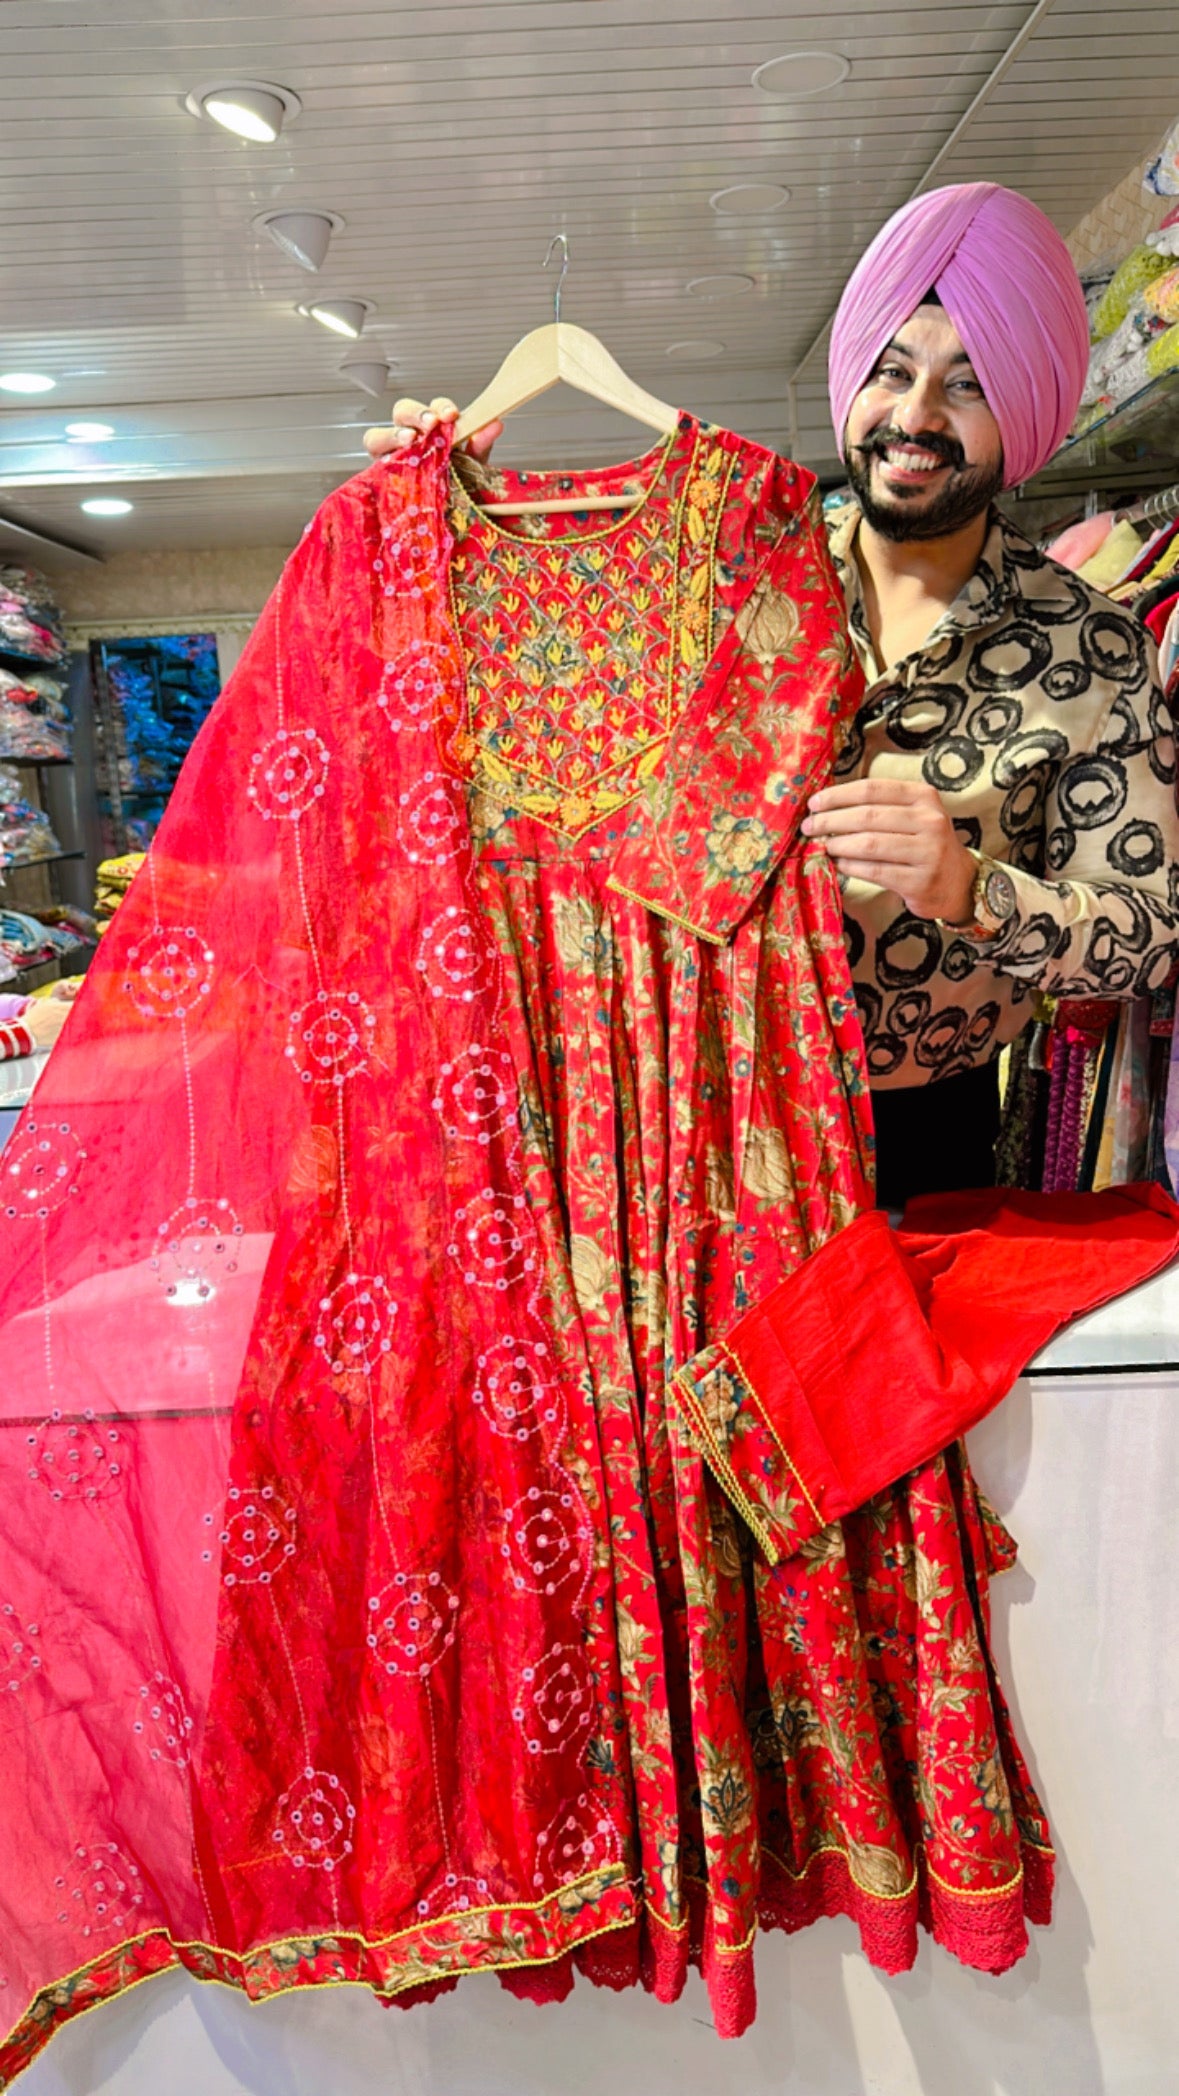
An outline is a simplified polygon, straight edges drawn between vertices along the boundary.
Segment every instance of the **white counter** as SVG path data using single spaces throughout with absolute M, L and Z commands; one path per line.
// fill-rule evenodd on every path
M 0 1145 L 9 1128 L 14 1111 L 21 1109 L 31 1097 L 36 1082 L 48 1058 L 49 1049 L 35 1051 L 32 1055 L 0 1060 L 0 1111 L 5 1117 L 0 1123 Z

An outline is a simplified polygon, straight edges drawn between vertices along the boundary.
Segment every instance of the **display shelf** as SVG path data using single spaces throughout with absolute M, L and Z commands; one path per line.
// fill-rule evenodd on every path
M 0 993 L 30 992 L 65 975 L 84 973 L 84 966 L 69 966 L 71 962 L 81 962 L 96 949 L 82 940 L 46 959 L 14 970 L 0 978 Z
M 0 880 L 12 873 L 37 867 L 81 859 L 86 855 L 81 849 L 75 849 L 10 861 L 6 864 L 0 864 Z
M 64 674 L 67 664 L 65 656 L 50 658 L 34 655 L 21 650 L 10 648 L 0 644 L 0 667 L 13 662 L 21 667 L 38 669 L 55 675 Z
M 42 757 L 17 756 L 0 753 L 0 765 L 6 765 L 13 768 L 38 769 L 49 766 L 71 765 L 74 760 L 69 756 L 61 755 Z
M 1113 407 L 1105 417 L 1081 435 L 1064 444 L 1044 470 L 1020 489 L 1020 498 L 1035 499 L 1096 488 L 1147 493 L 1179 478 L 1179 370 L 1160 376 L 1135 395 Z

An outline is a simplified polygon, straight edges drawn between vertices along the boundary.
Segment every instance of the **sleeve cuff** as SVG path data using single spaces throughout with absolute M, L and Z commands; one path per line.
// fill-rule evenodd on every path
M 745 1519 L 770 1563 L 792 1553 L 829 1522 L 841 1518 L 949 1442 L 985 1412 L 993 1398 L 968 1364 L 932 1331 L 914 1272 L 883 1215 L 872 1211 L 842 1230 L 735 1326 L 723 1344 L 710 1347 L 676 1376 L 675 1392 L 689 1436 Z
M 1089 1195 L 1028 1195 L 996 1190 L 926 1198 L 911 1205 L 900 1233 L 877 1211 L 865 1213 L 823 1245 L 726 1334 L 685 1366 L 673 1380 L 674 1399 L 686 1433 L 772 1563 L 790 1555 L 828 1523 L 842 1518 L 975 1426 L 1006 1394 L 1038 1349 L 1068 1320 L 1125 1291 L 1169 1264 L 1179 1249 L 1179 1206 L 1157 1186 L 1142 1184 Z

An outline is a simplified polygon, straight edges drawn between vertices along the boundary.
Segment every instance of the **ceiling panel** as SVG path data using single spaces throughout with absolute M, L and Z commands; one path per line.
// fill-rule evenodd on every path
M 188 0 L 11 0 L 0 8 L 0 369 L 43 369 L 59 381 L 47 399 L 0 408 L 0 510 L 98 548 L 292 541 L 323 494 L 361 462 L 360 431 L 379 411 L 339 373 L 346 357 L 375 353 L 393 363 L 395 391 L 471 396 L 518 334 L 550 313 L 551 283 L 539 268 L 552 231 L 565 229 L 573 250 L 565 313 L 597 329 L 642 384 L 777 446 L 791 443 L 820 469 L 835 463 L 817 352 L 790 399 L 789 377 L 821 335 L 849 269 L 887 213 L 912 192 L 1030 19 L 1030 0 L 882 7 L 866 0 L 831 8 L 688 0 L 653 9 L 629 0 L 434 0 L 426 7 L 292 0 L 199 6 Z M 999 179 L 1027 189 L 1066 230 L 1138 160 L 1179 110 L 1179 14 L 1173 6 L 1055 0 L 938 169 L 937 180 Z M 587 402 L 557 395 L 512 418 L 504 456 L 570 464 L 633 451 L 633 430 Z M 244 76 L 275 80 L 300 95 L 304 109 L 273 148 L 248 146 L 183 111 L 184 94 L 199 83 Z M 305 204 L 334 210 L 347 220 L 319 277 L 289 264 L 250 223 L 261 211 Z M 762 61 L 798 49 L 838 50 L 853 68 L 838 90 L 806 100 L 769 99 L 750 80 Z M 361 345 L 346 345 L 294 312 L 299 299 L 362 294 L 377 305 Z M 785 184 L 790 203 L 766 218 L 724 219 L 708 206 L 716 189 L 751 179 Z M 79 513 L 86 493 L 126 480 L 132 516 L 102 524 Z M 81 454 L 63 441 L 71 411 L 115 423 L 116 441 Z M 752 277 L 749 295 L 702 302 L 686 290 L 692 277 L 729 271 Z M 670 345 L 703 336 L 724 346 L 708 364 L 668 359 Z

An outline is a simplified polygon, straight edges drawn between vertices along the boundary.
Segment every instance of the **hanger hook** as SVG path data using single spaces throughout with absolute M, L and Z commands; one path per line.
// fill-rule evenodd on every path
M 555 248 L 561 247 L 561 262 L 560 273 L 554 295 L 554 321 L 559 324 L 561 319 L 561 303 L 563 287 L 569 267 L 569 245 L 567 235 L 562 231 L 554 235 L 549 244 L 543 266 L 548 269 Z

